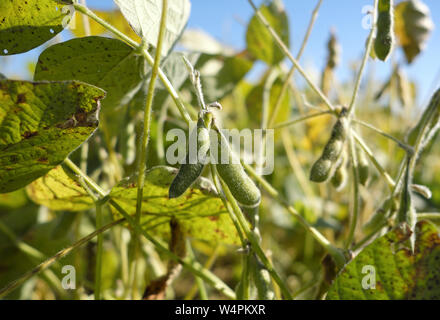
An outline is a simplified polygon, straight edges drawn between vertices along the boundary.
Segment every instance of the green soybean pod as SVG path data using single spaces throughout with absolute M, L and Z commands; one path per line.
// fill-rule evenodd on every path
M 270 275 L 267 269 L 266 269 L 254 254 L 251 265 L 251 270 L 253 279 L 257 290 L 257 300 L 272 300 L 275 298 L 275 294 L 272 288 Z
M 310 175 L 310 179 L 311 181 L 319 183 L 327 181 L 331 174 L 333 169 L 339 158 L 344 148 L 346 138 L 347 134 L 347 129 L 346 108 L 341 111 L 340 117 L 333 127 L 331 136 L 328 142 L 324 148 L 323 152 L 320 158 L 316 161 L 312 167 Z
M 178 173 L 172 182 L 169 189 L 169 197 L 170 199 L 179 197 L 194 183 L 201 174 L 205 166 L 206 162 L 207 152 L 209 149 L 210 140 L 209 139 L 209 131 L 206 127 L 203 118 L 199 117 L 197 125 L 197 163 L 190 163 L 189 151 L 186 156 L 186 163 L 182 164 L 180 168 Z
M 369 177 L 369 163 L 364 152 L 359 148 L 357 148 L 358 152 L 357 151 L 358 159 L 358 171 L 360 183 L 361 184 L 365 186 L 367 184 Z
M 337 191 L 341 190 L 346 184 L 348 177 L 348 175 L 346 165 L 346 158 L 345 151 L 343 155 L 342 155 L 340 160 L 332 177 L 331 180 L 332 185 L 336 188 Z
M 222 133 L 217 130 L 217 134 L 218 156 L 216 167 L 219 175 L 227 185 L 235 199 L 238 201 L 241 206 L 252 208 L 258 206 L 261 200 L 261 192 L 250 177 L 246 173 L 241 165 L 240 161 L 232 151 L 227 140 Z
M 375 40 L 374 46 L 376 55 L 380 60 L 385 61 L 388 57 L 392 49 L 394 40 L 393 21 L 394 23 L 393 11 L 394 9 L 393 4 L 393 0 L 379 0 L 378 11 L 377 30 L 377 34 Z

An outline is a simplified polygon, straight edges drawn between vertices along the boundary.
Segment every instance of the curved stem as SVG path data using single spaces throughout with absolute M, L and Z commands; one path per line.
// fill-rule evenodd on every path
M 95 267 L 95 300 L 100 300 L 101 298 L 101 285 L 102 269 L 103 247 L 103 235 L 99 233 L 97 240 L 96 266 Z M 96 205 L 96 229 L 98 230 L 102 228 L 102 205 L 98 203 Z
M 277 190 L 270 185 L 265 179 L 258 175 L 252 167 L 244 163 L 243 165 L 248 172 L 261 186 L 273 198 L 286 208 L 289 213 L 309 232 L 310 232 L 317 242 L 320 243 L 333 258 L 338 266 L 341 267 L 345 264 L 345 258 L 342 252 L 337 248 L 330 243 L 331 242 L 315 228 L 309 225 L 309 223 L 291 206 L 284 200 Z
M 142 208 L 143 192 L 145 181 L 145 173 L 147 153 L 147 149 L 149 140 L 151 123 L 151 114 L 154 95 L 154 91 L 160 63 L 163 41 L 166 29 L 168 5 L 168 0 L 163 0 L 162 5 L 162 13 L 160 22 L 158 39 L 156 49 L 156 54 L 151 74 L 146 101 L 143 124 L 144 127 L 141 144 L 139 149 L 140 153 L 138 165 L 137 194 L 136 209 L 135 219 L 138 224 L 140 223 Z M 134 235 L 135 247 L 134 262 L 133 291 L 134 295 L 137 295 L 137 258 L 140 245 L 137 232 L 135 231 Z
M 352 119 L 352 121 L 365 127 L 389 139 L 396 143 L 397 145 L 408 153 L 410 153 L 410 154 L 414 152 L 412 147 L 403 142 L 389 134 L 377 128 L 370 124 L 360 120 L 354 119 Z
M 296 119 L 288 120 L 288 121 L 277 124 L 271 127 L 273 129 L 278 129 L 285 128 L 292 125 L 303 122 L 303 121 L 307 120 L 324 115 L 329 114 L 331 114 L 331 111 L 324 111 L 320 112 L 314 113 L 307 115 L 303 116 Z
M 209 284 L 229 298 L 234 299 L 236 298 L 234 291 L 229 288 L 224 282 L 211 272 L 198 263 L 193 260 L 188 258 L 182 259 L 175 254 L 168 250 L 166 246 L 148 234 L 114 199 L 108 198 L 106 192 L 89 177 L 80 170 L 71 160 L 67 158 L 64 163 L 76 174 L 80 177 L 101 197 L 100 201 L 107 200 L 110 205 L 124 217 L 133 229 L 136 229 L 139 234 L 141 234 L 154 245 L 156 249 L 162 252 L 172 259 L 182 264 L 185 268 L 204 279 Z
M 234 214 L 239 222 L 241 227 L 246 235 L 246 237 L 250 244 L 253 250 L 277 284 L 280 288 L 285 298 L 291 300 L 292 297 L 284 281 L 280 277 L 273 267 L 272 264 L 265 254 L 259 243 L 258 237 L 251 231 L 249 224 L 241 210 L 238 205 L 229 188 L 223 180 L 219 178 L 223 191 L 225 195 L 233 210 Z
M 279 111 L 285 94 L 289 85 L 291 77 L 292 77 L 297 66 L 293 65 L 286 76 L 281 91 L 277 100 L 269 122 L 268 127 L 272 127 L 273 126 Z M 322 4 L 323 0 L 319 0 L 317 4 L 312 13 L 312 15 L 305 35 L 300 49 L 296 57 L 299 62 L 304 51 L 309 38 L 313 29 L 313 27 L 317 18 L 319 10 Z
M 75 2 L 74 6 L 76 10 L 86 15 L 92 19 L 119 38 L 135 49 L 141 49 L 141 53 L 144 57 L 149 65 L 152 66 L 154 65 L 154 60 L 146 48 L 140 47 L 138 43 L 130 38 L 110 24 L 96 15 L 91 10 L 86 7 L 76 3 Z M 189 124 L 191 120 L 191 118 L 186 109 L 181 99 L 168 78 L 163 71 L 159 67 L 158 75 L 167 90 L 171 96 L 184 120 Z
M 376 20 L 378 8 L 378 0 L 375 0 L 374 4 L 373 21 L 373 25 L 369 35 L 367 45 L 361 65 L 360 69 L 358 73 L 352 98 L 350 104 L 348 108 L 348 114 L 352 114 L 354 110 L 356 101 L 360 87 L 361 82 L 363 73 L 367 63 L 371 51 L 374 38 L 374 34 L 376 30 Z
M 373 153 L 360 136 L 353 130 L 351 130 L 351 133 L 358 144 L 361 147 L 378 171 L 383 177 L 386 181 L 388 185 L 389 188 L 392 189 L 395 187 L 396 183 L 386 171 L 380 164 L 375 157 Z
M 56 254 L 25 274 L 16 280 L 10 283 L 6 286 L 0 290 L 0 298 L 5 296 L 21 285 L 33 276 L 45 270 L 57 261 L 71 253 L 71 252 L 89 241 L 98 235 L 113 227 L 122 223 L 126 219 L 119 219 L 104 226 L 100 229 L 95 231 L 87 236 L 79 240 L 69 247 L 60 251 Z
M 360 182 L 358 168 L 358 161 L 353 137 L 350 133 L 349 140 L 350 156 L 352 164 L 353 174 L 353 205 L 350 225 L 349 232 L 345 245 L 345 249 L 349 249 L 354 241 L 355 233 L 359 216 L 360 206 L 360 197 L 359 188 Z
M 248 0 L 248 1 L 254 10 L 258 19 L 261 21 L 275 40 L 281 49 L 291 61 L 296 68 L 310 86 L 323 101 L 325 103 L 329 110 L 334 111 L 335 109 L 329 100 L 325 95 L 313 81 L 290 52 L 288 48 L 283 42 L 279 36 L 276 32 L 270 25 L 266 19 L 261 13 L 255 5 L 252 0 Z

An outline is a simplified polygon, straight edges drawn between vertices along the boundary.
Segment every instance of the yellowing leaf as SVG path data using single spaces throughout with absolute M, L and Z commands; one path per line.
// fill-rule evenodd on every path
M 415 251 L 413 255 L 410 249 L 400 246 L 406 239 L 399 228 L 395 228 L 366 247 L 346 266 L 334 281 L 327 295 L 327 300 L 406 300 L 410 299 L 421 300 L 440 300 L 440 270 L 439 266 L 440 254 L 440 240 L 439 233 L 434 225 L 425 221 L 417 223 Z
M 96 87 L 76 81 L 54 82 L 33 82 L 6 80 L 0 80 L 0 193 L 7 193 L 18 189 L 39 178 L 58 165 L 62 163 L 69 154 L 83 143 L 96 130 L 98 123 L 99 102 L 105 95 L 104 91 Z
M 26 189 L 27 193 L 31 200 L 38 204 L 43 205 L 54 211 L 79 211 L 86 210 L 94 206 L 93 200 L 81 186 L 77 182 L 67 175 L 61 166 L 58 166 L 50 171 L 44 176 L 28 185 Z
M 431 18 L 429 7 L 420 0 L 412 0 L 408 1 L 404 1 L 398 4 L 395 9 L 395 33 L 404 52 L 408 63 L 411 63 L 418 54 L 425 49 L 428 40 L 434 27 L 434 24 Z
M 143 200 L 141 224 L 146 231 L 168 237 L 170 233 L 169 221 L 173 218 L 177 220 L 186 235 L 210 242 L 220 242 L 232 244 L 238 244 L 239 240 L 234 226 L 221 200 L 216 193 L 212 184 L 209 180 L 201 178 L 180 197 L 172 199 L 168 199 L 168 189 L 178 170 L 170 167 L 161 166 L 153 168 L 146 173 Z M 134 215 L 136 210 L 137 188 L 133 179 L 126 179 L 113 188 L 110 195 L 128 214 Z M 113 211 L 116 219 L 122 217 L 117 212 Z

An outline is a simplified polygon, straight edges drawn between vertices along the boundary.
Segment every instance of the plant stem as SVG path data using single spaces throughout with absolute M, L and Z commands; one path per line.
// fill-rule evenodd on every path
M 269 126 L 269 128 L 275 129 L 279 129 L 288 127 L 298 123 L 300 123 L 306 120 L 307 120 L 324 115 L 329 114 L 331 114 L 331 111 L 321 111 L 323 112 L 318 112 L 303 116 L 295 119 L 289 120 L 285 122 L 280 123 L 273 126 Z
M 204 266 L 205 269 L 210 270 L 218 256 L 219 252 L 220 245 L 217 245 L 214 249 L 214 251 L 213 252 L 205 263 Z M 184 300 L 193 300 L 197 292 L 198 285 L 196 284 L 194 284 L 192 288 L 189 290 L 187 294 L 184 298 Z
M 136 210 L 135 219 L 138 225 L 140 223 L 142 208 L 143 192 L 145 181 L 145 170 L 146 166 L 147 150 L 149 139 L 151 123 L 151 113 L 154 95 L 154 91 L 160 63 L 163 41 L 166 29 L 168 5 L 168 0 L 162 0 L 162 12 L 159 32 L 156 50 L 156 54 L 151 74 L 144 112 L 144 117 L 143 124 L 144 128 L 140 147 L 138 149 L 140 153 L 138 165 L 137 193 Z M 135 247 L 135 252 L 133 286 L 133 292 L 136 296 L 137 290 L 137 259 L 139 247 L 140 246 L 137 232 L 135 231 L 134 235 Z
M 374 35 L 376 28 L 376 20 L 378 8 L 378 0 L 375 0 L 374 5 L 373 20 L 373 25 L 369 35 L 367 45 L 361 65 L 360 69 L 358 73 L 352 98 L 350 104 L 348 108 L 348 114 L 350 115 L 354 112 L 355 104 L 358 94 L 360 87 L 361 82 L 363 73 L 367 63 L 372 47 L 374 36 Z
M 440 213 L 418 213 L 417 215 L 418 219 L 425 219 L 440 220 Z
M 354 141 L 352 135 L 349 135 L 349 140 L 350 156 L 352 164 L 353 176 L 353 205 L 350 225 L 349 232 L 345 245 L 345 249 L 349 249 L 354 239 L 357 223 L 359 217 L 360 205 L 360 196 L 359 189 L 360 181 L 358 169 L 358 161 Z
M 118 38 L 122 40 L 132 47 L 136 48 L 138 47 L 138 43 L 130 38 L 110 24 L 96 15 L 94 12 L 87 7 L 83 5 L 78 3 L 73 3 L 75 10 L 87 16 L 95 21 L 118 37 Z
M 293 142 L 287 130 L 281 130 L 281 137 L 283 145 L 285 151 L 290 165 L 292 169 L 293 173 L 296 177 L 305 195 L 309 198 L 315 196 L 312 188 L 297 157 L 293 146 Z
M 208 300 L 208 295 L 203 280 L 199 276 L 195 276 L 195 278 L 197 285 L 199 289 L 200 299 L 203 300 Z M 188 256 L 192 259 L 195 259 L 195 257 L 194 253 L 192 249 L 191 243 L 188 238 L 187 241 L 187 252 Z
M 113 227 L 122 223 L 126 219 L 119 219 L 104 226 L 100 229 L 93 232 L 87 236 L 79 240 L 69 247 L 60 251 L 56 254 L 50 258 L 43 262 L 33 269 L 26 273 L 24 275 L 10 283 L 6 286 L 0 290 L 0 298 L 4 297 L 22 284 L 33 276 L 45 270 L 57 261 L 71 253 L 71 252 L 89 241 L 99 234 L 100 234 Z
M 294 64 L 289 71 L 284 81 L 283 86 L 275 104 L 275 106 L 268 124 L 268 127 L 272 127 L 275 122 L 285 94 L 289 85 L 290 80 L 294 73 L 296 67 Z M 301 47 L 296 57 L 296 60 L 299 61 L 304 51 L 309 38 L 313 29 L 313 27 L 317 18 L 319 10 L 322 4 L 323 0 L 319 0 L 316 6 L 313 11 L 306 33 L 303 39 Z
M 156 249 L 162 252 L 172 259 L 182 264 L 185 268 L 204 279 L 209 284 L 229 298 L 235 299 L 235 293 L 219 278 L 194 260 L 188 258 L 182 259 L 167 249 L 166 246 L 148 234 L 114 199 L 108 198 L 106 193 L 91 179 L 78 168 L 71 160 L 67 158 L 64 163 L 76 174 L 82 178 L 95 192 L 99 194 L 101 198 L 100 201 L 107 200 L 111 206 L 115 208 L 127 221 L 133 229 L 135 229 L 154 245 Z
M 270 261 L 266 256 L 263 250 L 260 245 L 258 238 L 255 233 L 253 233 L 249 226 L 249 223 L 242 212 L 232 194 L 229 188 L 223 180 L 219 178 L 223 191 L 225 194 L 226 198 L 231 205 L 235 216 L 239 222 L 241 227 L 243 230 L 253 250 L 270 274 L 280 288 L 285 298 L 291 300 L 292 297 L 284 281 L 280 277 L 273 267 Z
M 389 188 L 392 189 L 394 188 L 396 184 L 394 180 L 391 177 L 379 163 L 372 152 L 363 140 L 354 130 L 351 130 L 351 133 L 358 144 L 363 150 L 367 155 L 370 160 L 376 168 L 381 175 L 383 176 L 386 181 Z
M 130 38 L 110 24 L 96 15 L 91 10 L 86 7 L 76 3 L 75 2 L 74 6 L 76 10 L 86 15 L 92 19 L 119 38 L 135 49 L 140 49 L 142 54 L 150 66 L 154 66 L 154 60 L 148 51 L 148 50 L 139 45 L 138 43 Z M 188 125 L 192 119 L 186 110 L 184 105 L 181 99 L 169 80 L 163 71 L 159 67 L 158 75 L 167 90 L 171 96 L 177 107 L 181 115 Z
M 95 300 L 100 300 L 101 298 L 101 287 L 102 267 L 103 245 L 103 235 L 99 234 L 97 238 L 97 247 L 95 273 Z M 102 228 L 102 205 L 98 203 L 96 203 L 96 229 L 98 230 Z
M 352 121 L 361 125 L 395 142 L 397 145 L 408 153 L 410 153 L 410 154 L 414 152 L 412 147 L 403 142 L 389 134 L 377 128 L 370 124 L 360 120 L 354 119 L 352 119 Z
M 277 43 L 281 49 L 291 61 L 310 86 L 318 95 L 329 109 L 329 110 L 334 111 L 335 109 L 329 100 L 325 95 L 319 88 L 317 85 L 315 85 L 311 79 L 305 71 L 300 65 L 298 61 L 293 57 L 288 48 L 283 42 L 274 29 L 270 25 L 266 19 L 261 13 L 255 5 L 252 0 L 248 0 L 248 1 L 254 10 L 258 19 L 259 19 L 268 30 Z
M 345 258 L 343 254 L 339 249 L 335 247 L 315 228 L 309 225 L 307 221 L 291 206 L 284 200 L 277 190 L 272 187 L 266 180 L 258 175 L 250 165 L 243 163 L 243 165 L 250 175 L 255 178 L 262 187 L 273 198 L 286 208 L 289 213 L 298 220 L 298 221 L 307 231 L 311 233 L 317 242 L 320 243 L 333 258 L 338 266 L 341 267 L 345 264 Z

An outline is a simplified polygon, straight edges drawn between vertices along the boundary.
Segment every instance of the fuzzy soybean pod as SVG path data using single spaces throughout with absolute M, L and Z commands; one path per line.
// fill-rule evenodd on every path
M 359 148 L 357 148 L 358 162 L 358 170 L 360 183 L 364 186 L 367 184 L 369 177 L 369 163 L 364 152 Z
M 172 182 L 169 189 L 169 197 L 170 199 L 179 197 L 194 183 L 201 174 L 205 166 L 206 162 L 207 152 L 209 149 L 210 142 L 209 137 L 209 131 L 206 127 L 203 118 L 199 117 L 197 124 L 197 159 L 196 163 L 190 163 L 190 153 L 188 152 L 186 156 L 186 162 L 183 164 L 181 166 L 178 173 Z M 190 137 L 191 139 L 196 137 Z
M 246 173 L 241 165 L 240 160 L 233 152 L 230 147 L 228 141 L 221 132 L 217 129 L 216 141 L 218 148 L 218 152 L 216 162 L 217 162 L 216 167 L 219 175 L 229 188 L 232 194 L 239 204 L 244 207 L 253 208 L 258 206 L 261 200 L 261 192 L 250 177 Z
M 257 300 L 272 300 L 276 297 L 272 287 L 270 275 L 268 271 L 254 254 L 252 257 L 251 269 L 252 275 L 257 292 Z
M 316 161 L 312 167 L 310 175 L 310 179 L 311 181 L 319 183 L 327 181 L 331 174 L 343 150 L 347 134 L 347 128 L 348 126 L 345 111 L 342 111 L 340 117 L 335 124 L 333 128 L 331 136 L 328 142 L 324 148 L 323 152 L 320 158 Z
M 335 187 L 337 191 L 340 191 L 346 184 L 348 178 L 348 174 L 346 166 L 346 153 L 344 152 L 339 161 L 335 171 L 331 179 L 331 184 Z
M 392 49 L 394 40 L 393 19 L 394 21 L 393 14 L 394 7 L 393 4 L 393 0 L 379 0 L 378 12 L 377 29 L 377 33 L 374 45 L 376 55 L 380 60 L 385 61 L 388 57 Z

